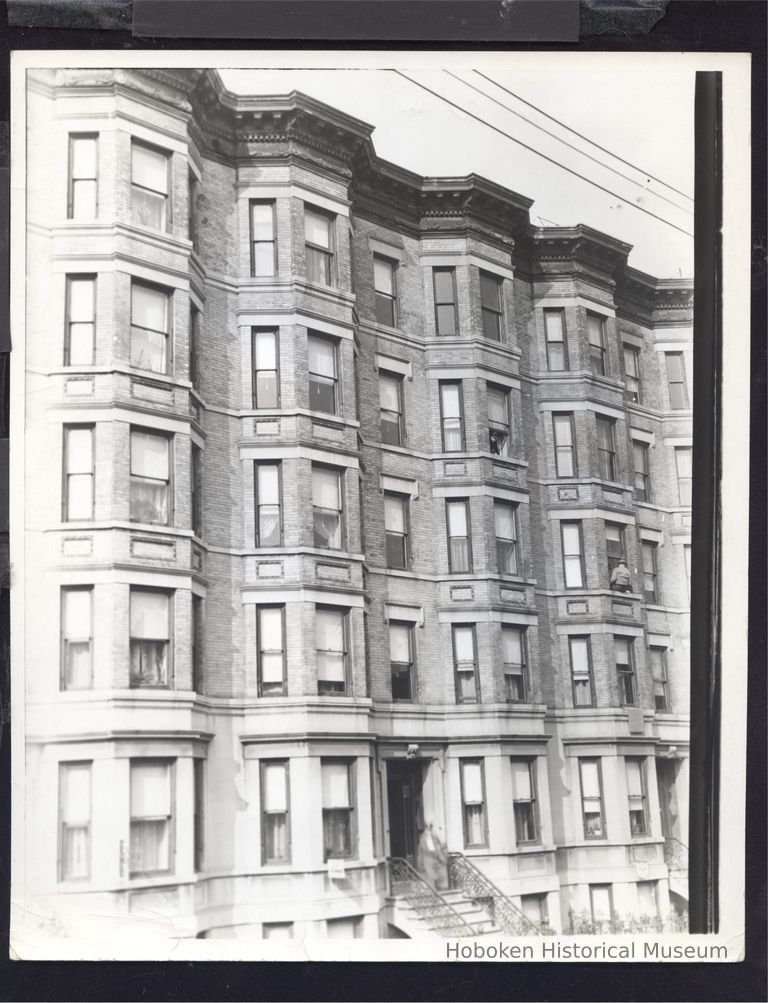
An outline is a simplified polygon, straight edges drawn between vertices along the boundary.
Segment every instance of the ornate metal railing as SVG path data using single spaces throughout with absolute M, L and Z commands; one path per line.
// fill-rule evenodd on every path
M 474 936 L 477 931 L 447 902 L 443 898 L 408 861 L 402 858 L 389 858 L 390 891 L 393 896 L 402 897 L 429 929 L 442 936 L 451 938 Z
M 664 843 L 664 860 L 667 866 L 670 870 L 683 871 L 688 871 L 688 847 L 675 837 L 666 837 Z
M 481 904 L 488 913 L 490 918 L 506 933 L 513 936 L 544 935 L 544 930 L 531 920 L 489 879 L 468 859 L 462 853 L 449 853 L 448 861 L 449 881 L 452 888 L 460 889 L 468 898 Z

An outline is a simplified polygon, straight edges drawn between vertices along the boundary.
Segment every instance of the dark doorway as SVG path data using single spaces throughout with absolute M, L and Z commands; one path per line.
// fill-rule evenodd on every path
M 417 856 L 419 836 L 423 823 L 422 789 L 424 774 L 424 764 L 418 762 L 402 761 L 389 761 L 387 767 L 388 811 L 390 842 L 390 856 L 406 859 L 412 866 L 417 867 Z

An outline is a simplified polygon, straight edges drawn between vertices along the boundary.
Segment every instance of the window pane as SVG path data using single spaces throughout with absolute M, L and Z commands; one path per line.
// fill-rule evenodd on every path
M 344 614 L 333 610 L 327 610 L 317 609 L 316 614 L 316 644 L 318 650 L 342 652 L 344 647 Z
M 169 638 L 169 596 L 160 593 L 131 591 L 130 600 L 130 633 L 132 638 L 139 639 L 157 640 Z
M 482 770 L 480 763 L 462 762 L 462 774 L 464 798 L 465 803 L 482 803 L 483 799 Z
M 305 208 L 305 237 L 308 242 L 315 244 L 326 249 L 330 249 L 330 233 L 331 229 L 329 217 L 309 208 Z
M 268 607 L 259 609 L 259 646 L 261 651 L 269 650 L 278 651 L 282 649 L 282 609 L 275 607 Z
M 640 763 L 634 760 L 626 760 L 626 764 L 627 787 L 629 796 L 643 796 L 642 768 Z
M 603 348 L 603 323 L 602 318 L 589 312 L 587 315 L 588 329 L 588 335 L 590 344 L 596 347 Z
M 374 286 L 376 291 L 390 296 L 394 296 L 394 279 L 395 265 L 387 259 L 378 257 L 374 257 Z
M 389 532 L 404 534 L 406 525 L 405 520 L 405 504 L 402 498 L 390 495 L 385 495 L 384 502 L 385 530 Z
M 282 763 L 262 763 L 263 775 L 263 810 L 268 811 L 286 812 L 287 808 L 286 773 L 286 766 Z
M 274 234 L 274 228 L 273 224 L 274 216 L 274 204 L 271 202 L 251 202 L 251 232 L 253 241 L 272 241 Z M 272 251 L 269 247 L 270 264 L 272 260 Z
M 258 498 L 260 505 L 278 505 L 280 500 L 279 493 L 279 467 L 275 464 L 262 464 L 257 467 Z
M 61 773 L 61 807 L 62 823 L 69 825 L 76 825 L 89 822 L 91 814 L 91 764 L 86 762 L 81 764 L 62 764 Z
M 562 524 L 562 533 L 564 552 L 568 555 L 579 555 L 581 550 L 579 529 L 577 525 L 571 524 Z
M 505 392 L 489 388 L 488 391 L 487 403 L 489 420 L 497 422 L 503 425 L 508 425 L 507 396 Z
M 72 163 L 72 177 L 76 179 L 92 179 L 96 177 L 97 169 L 97 142 L 96 137 L 80 137 L 72 139 L 71 147 Z
M 132 182 L 141 186 L 162 193 L 167 193 L 168 187 L 168 156 L 162 153 L 135 143 L 132 146 Z
M 277 338 L 275 331 L 257 331 L 255 337 L 255 368 L 261 370 L 275 370 L 277 367 L 276 346 Z
M 448 524 L 448 532 L 450 537 L 467 537 L 467 512 L 466 503 L 462 501 L 460 502 L 451 502 L 447 503 Z
M 514 760 L 511 761 L 512 775 L 512 782 L 513 798 L 516 800 L 532 800 L 531 769 L 528 761 Z
M 563 312 L 560 310 L 544 310 L 544 316 L 547 342 L 562 342 L 564 337 L 563 328 Z
M 615 637 L 614 639 L 616 664 L 626 665 L 630 665 L 630 658 L 631 654 L 630 643 L 627 638 Z
M 459 385 L 454 384 L 445 384 L 441 386 L 442 412 L 444 418 L 452 417 L 459 418 L 461 414 Z
M 334 378 L 336 373 L 335 366 L 335 346 L 332 342 L 321 339 L 310 337 L 308 341 L 309 371 L 314 374 Z
M 275 258 L 274 245 L 271 243 L 253 243 L 253 269 L 255 277 L 273 276 L 275 269 Z
M 312 471 L 313 505 L 320 508 L 340 510 L 341 506 L 340 493 L 340 474 L 336 471 L 318 467 L 314 467 Z
M 573 441 L 572 436 L 572 428 L 570 416 L 555 416 L 553 420 L 554 423 L 555 437 L 556 444 L 561 447 L 571 446 Z
M 381 408 L 388 411 L 399 413 L 400 409 L 400 381 L 398 378 L 383 374 L 379 376 L 379 399 Z
M 168 763 L 140 763 L 132 762 L 131 766 L 130 781 L 130 813 L 132 819 L 166 817 L 171 814 L 170 769 Z
M 69 279 L 69 318 L 71 322 L 84 321 L 92 322 L 94 315 L 94 303 L 95 283 L 92 278 L 73 278 Z
M 504 627 L 502 630 L 503 660 L 505 664 L 523 664 L 522 631 L 517 628 L 512 628 Z
M 410 646 L 410 628 L 406 626 L 390 624 L 389 632 L 390 650 L 390 660 L 393 662 L 406 663 L 410 663 L 411 659 Z
M 453 632 L 454 656 L 456 662 L 474 662 L 474 640 L 472 627 L 456 627 Z
M 581 769 L 582 793 L 585 799 L 589 798 L 596 799 L 600 799 L 600 786 L 598 764 L 595 762 L 581 760 Z
M 131 431 L 131 474 L 161 480 L 168 480 L 169 472 L 169 441 L 165 437 L 137 431 Z
M 163 332 L 167 332 L 167 319 L 168 295 L 163 291 L 139 284 L 134 282 L 131 287 L 131 323 L 136 326 Z
M 435 269 L 433 273 L 434 279 L 434 288 L 436 301 L 441 304 L 453 304 L 454 298 L 453 275 L 453 269 Z M 453 315 L 453 311 L 451 307 L 451 315 Z
M 66 640 L 74 639 L 79 640 L 91 638 L 91 589 L 66 589 L 63 594 L 63 635 Z
M 585 638 L 570 638 L 570 645 L 571 663 L 574 676 L 583 675 L 588 677 L 589 671 L 589 657 L 588 640 Z
M 351 807 L 349 787 L 349 767 L 347 763 L 335 763 L 323 762 L 321 766 L 322 788 L 322 806 L 327 809 Z
M 497 538 L 508 539 L 514 540 L 516 538 L 515 527 L 515 514 L 513 505 L 497 503 L 494 505 L 495 527 L 495 531 Z
M 453 304 L 438 304 L 436 308 L 437 332 L 441 335 L 451 335 L 456 333 L 456 327 L 455 308 Z
M 92 442 L 93 429 L 71 427 L 66 429 L 66 446 L 67 474 L 91 474 L 93 469 Z
M 675 448 L 675 454 L 677 469 L 678 478 L 690 478 L 692 475 L 692 451 L 688 448 Z
M 500 280 L 495 276 L 480 272 L 481 303 L 483 307 L 496 311 L 500 310 Z

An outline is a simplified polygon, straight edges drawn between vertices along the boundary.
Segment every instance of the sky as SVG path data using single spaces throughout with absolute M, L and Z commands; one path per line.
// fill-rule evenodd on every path
M 432 175 L 479 174 L 535 201 L 530 213 L 534 224 L 567 226 L 584 223 L 632 245 L 629 264 L 658 277 L 689 277 L 693 271 L 693 147 L 694 67 L 673 57 L 657 65 L 645 62 L 640 73 L 630 53 L 622 63 L 591 61 L 564 69 L 553 65 L 549 53 L 520 62 L 518 53 L 473 56 L 454 63 L 449 53 L 430 55 L 439 65 L 400 64 L 393 69 L 324 69 L 288 68 L 220 70 L 223 82 L 231 91 L 246 95 L 273 95 L 298 90 L 375 126 L 372 140 L 378 155 L 418 174 Z M 473 119 L 463 108 L 496 128 Z

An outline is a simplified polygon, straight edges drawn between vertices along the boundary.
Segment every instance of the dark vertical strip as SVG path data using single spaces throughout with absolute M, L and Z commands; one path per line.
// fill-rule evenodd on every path
M 721 587 L 720 540 L 721 410 L 721 339 L 722 335 L 721 290 L 722 155 L 721 144 L 721 75 L 718 71 L 696 73 L 695 113 L 695 247 L 694 322 L 694 399 L 691 633 L 691 750 L 689 862 L 690 929 L 693 934 L 718 931 L 718 835 L 720 743 L 720 591 Z

